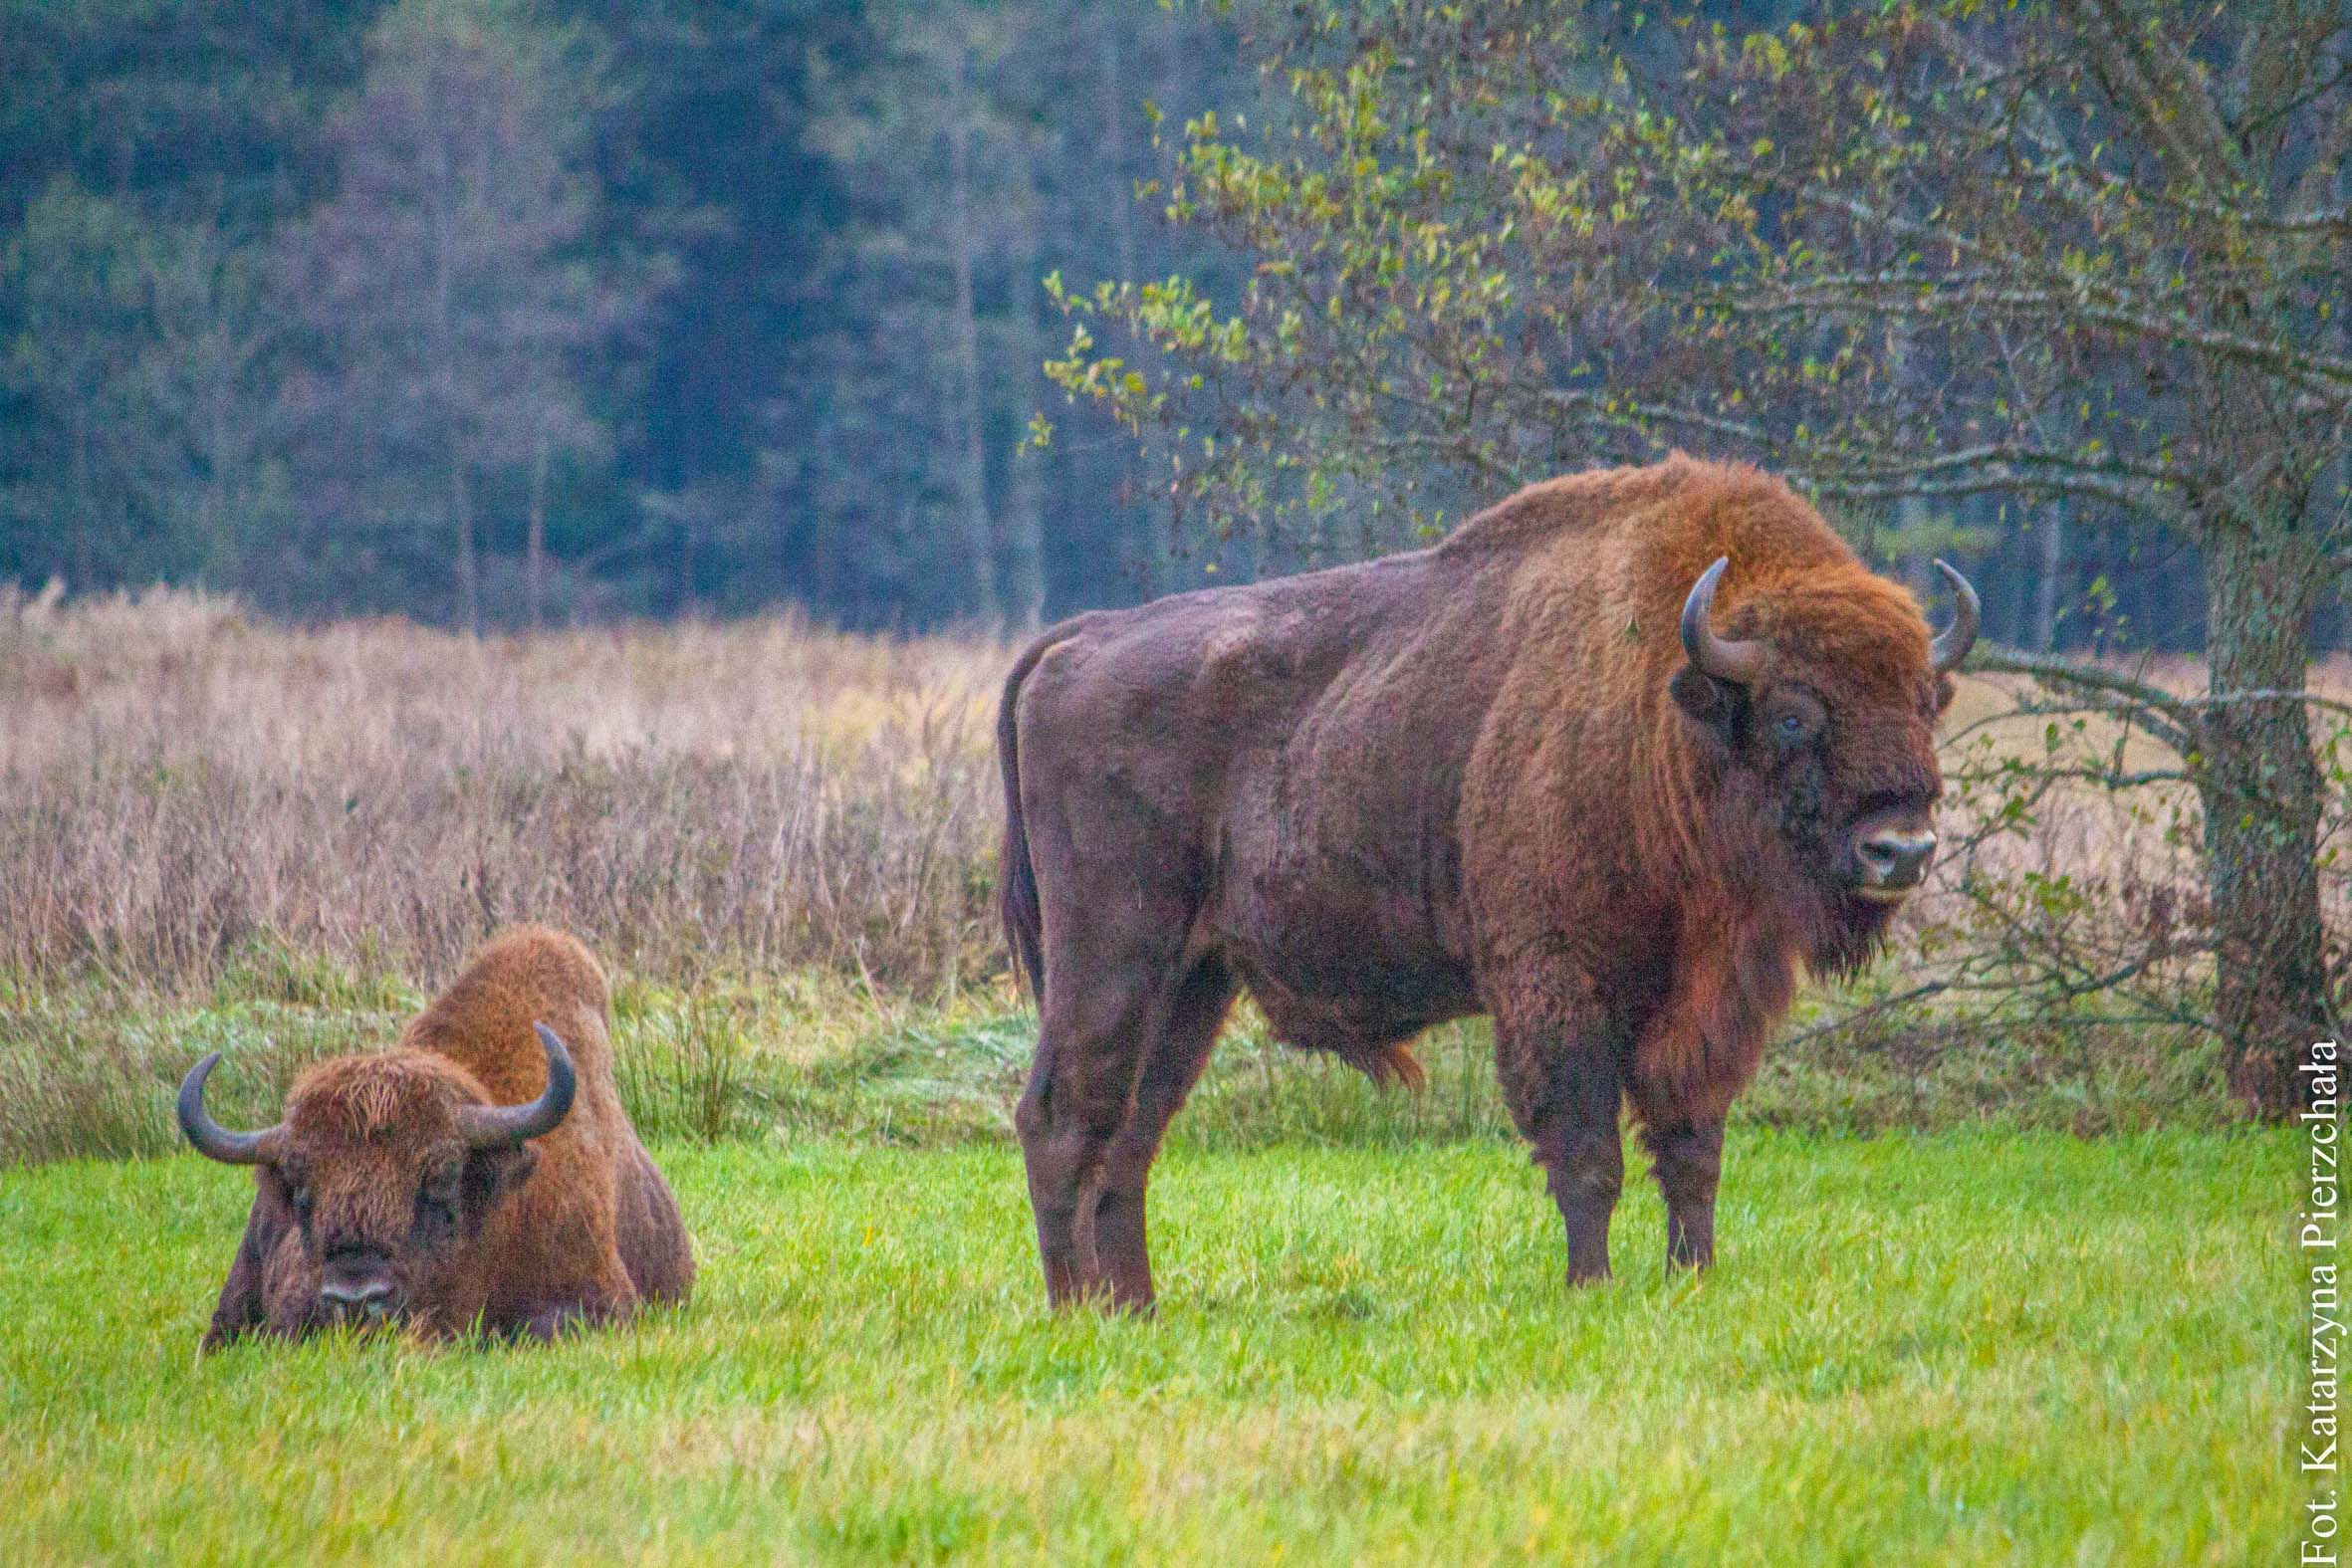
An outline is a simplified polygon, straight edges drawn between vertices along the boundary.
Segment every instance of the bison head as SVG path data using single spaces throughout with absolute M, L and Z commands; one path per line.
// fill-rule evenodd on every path
M 547 1085 L 537 1100 L 513 1106 L 491 1105 L 475 1077 L 442 1056 L 410 1049 L 333 1059 L 308 1070 L 289 1092 L 284 1120 L 267 1130 L 239 1133 L 219 1126 L 205 1109 L 202 1092 L 220 1053 L 204 1055 L 183 1080 L 176 1103 L 179 1123 L 192 1147 L 217 1162 L 258 1167 L 258 1180 L 293 1222 L 306 1264 L 299 1285 L 271 1291 L 270 1328 L 285 1333 L 324 1322 L 396 1320 L 450 1297 L 453 1271 L 497 1205 L 529 1176 L 538 1158 L 527 1142 L 557 1129 L 572 1109 L 577 1079 L 568 1049 L 553 1030 L 535 1025 L 547 1062 Z
M 1833 964 L 1856 962 L 1883 931 L 1894 909 L 1923 880 L 1937 845 L 1932 811 L 1942 789 L 1933 727 L 1954 693 L 1950 675 L 1976 640 L 1979 598 L 1964 576 L 1943 561 L 1935 562 L 1958 600 L 1954 625 L 1934 639 L 1907 593 L 1857 567 L 1776 578 L 1739 607 L 1750 635 L 1721 636 L 1711 624 L 1716 592 L 1730 561 L 1724 557 L 1709 566 L 1687 593 L 1680 632 L 1688 663 L 1673 679 L 1672 694 L 1719 760 L 1723 791 L 1737 818 L 1757 831 L 1763 876 L 1791 876 L 1813 891 L 1827 926 L 1819 955 Z

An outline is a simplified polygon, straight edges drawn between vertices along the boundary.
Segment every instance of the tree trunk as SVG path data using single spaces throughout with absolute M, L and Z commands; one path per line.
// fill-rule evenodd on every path
M 2060 597 L 2060 580 L 2065 559 L 2065 516 L 2062 502 L 2051 501 L 2043 504 L 2038 522 L 2040 551 L 2039 575 L 2035 590 L 2033 634 L 2029 645 L 2036 653 L 2054 652 Z
M 1047 592 L 1045 578 L 1045 488 L 1047 453 L 1023 441 L 1012 455 L 1004 519 L 1007 575 L 1004 606 L 1009 630 L 1027 639 L 1043 627 Z M 1018 422 L 1022 403 L 1034 406 L 1043 383 L 1038 369 L 1044 358 L 1044 329 L 1039 310 L 1041 287 L 1034 241 L 1018 250 L 1010 283 L 1016 297 L 1011 317 L 1016 338 L 1012 381 Z M 1038 193 L 1032 180 L 1030 198 L 1033 220 L 1042 226 Z
M 238 536 L 239 520 L 232 502 L 234 484 L 242 477 L 244 452 L 232 450 L 231 410 L 235 404 L 237 387 L 226 373 L 210 386 L 206 400 L 204 464 L 206 476 L 200 492 L 205 544 L 203 575 L 214 587 L 240 579 L 242 562 Z
M 1109 175 L 1108 206 L 1112 276 L 1119 283 L 1138 284 L 1142 281 L 1135 210 L 1137 205 L 1128 148 L 1129 117 L 1137 112 L 1125 89 L 1125 31 L 1118 7 L 1104 7 L 1099 16 L 1098 42 L 1103 118 L 1102 156 Z M 1169 531 L 1151 507 L 1132 500 L 1140 490 L 1132 446 L 1122 439 L 1106 443 L 1107 488 L 1117 515 L 1129 521 L 1137 537 L 1142 593 L 1146 599 L 1175 590 L 1177 569 Z
M 1006 520 L 1008 540 L 1005 613 L 1008 629 L 1027 638 L 1043 627 L 1047 592 L 1044 569 L 1044 487 L 1047 453 L 1025 443 L 1013 456 Z
M 90 516 L 94 486 L 89 413 L 78 408 L 72 416 L 71 500 L 69 507 L 71 538 L 68 572 L 71 591 L 88 594 L 94 590 L 95 563 Z
M 550 438 L 542 431 L 535 451 L 529 500 L 526 568 L 527 617 L 529 629 L 535 636 L 544 630 L 544 598 L 546 500 L 550 454 Z
M 459 625 L 470 635 L 478 636 L 481 630 L 478 567 L 474 523 L 470 497 L 461 466 L 452 461 L 448 471 L 449 507 L 455 535 L 457 614 Z
M 987 508 L 981 379 L 974 278 L 977 244 L 972 213 L 970 133 L 965 54 L 959 49 L 950 68 L 948 119 L 950 162 L 949 239 L 954 288 L 954 323 L 957 386 L 959 508 L 973 576 L 972 607 L 977 619 L 993 630 L 1004 619 L 996 581 L 995 543 Z
M 2257 531 L 2231 519 L 2208 531 L 2204 542 L 2209 603 L 2209 696 L 2221 699 L 2261 691 L 2294 694 L 2251 701 L 2220 701 L 2203 712 L 2199 776 L 2217 951 L 2217 1013 L 2228 1040 L 2230 1085 L 2256 1114 L 2271 1118 L 2289 1115 L 2308 1097 L 2309 1083 L 2294 1068 L 2310 1042 L 2331 1032 L 2332 1013 L 2324 966 L 2317 861 L 2321 787 L 2303 703 L 2309 616 L 2324 573 L 2292 526 Z

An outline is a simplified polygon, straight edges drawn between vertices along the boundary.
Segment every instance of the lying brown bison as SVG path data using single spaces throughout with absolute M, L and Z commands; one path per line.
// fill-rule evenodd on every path
M 1007 802 L 1001 903 L 1013 948 L 1042 1000 L 1042 1037 L 1017 1117 L 1050 1298 L 1153 1299 L 1143 1212 L 1148 1168 L 1242 984 L 1286 1041 L 1333 1051 L 1377 1078 L 1420 1076 L 1403 1042 L 1434 1021 L 1492 1013 L 1503 1089 L 1564 1219 L 1571 1282 L 1607 1275 L 1607 1227 L 1621 1187 L 1620 1101 L 1630 1101 L 1667 1202 L 1670 1261 L 1709 1262 L 1724 1117 L 1790 1002 L 1798 970 L 1848 972 L 1870 956 L 1934 851 L 1931 815 L 1941 784 L 1932 732 L 1978 624 L 1975 594 L 1954 570 L 1958 623 L 1935 641 L 1909 593 L 1870 574 L 1810 507 L 1765 474 L 1677 457 L 1648 468 L 1587 474 L 1533 486 L 1466 524 L 1434 550 L 1074 618 L 1042 635 L 1011 671 L 998 724 Z
M 695 1271 L 688 1237 L 670 1191 L 635 1135 L 614 1089 L 604 975 L 582 944 L 558 932 L 524 927 L 493 939 L 440 999 L 406 1026 L 391 1051 L 335 1058 L 308 1069 L 290 1090 L 283 1122 L 262 1132 L 229 1132 L 207 1114 L 202 1093 L 219 1053 L 204 1056 L 187 1075 L 178 1097 L 179 1122 L 192 1146 L 214 1160 L 256 1167 L 257 1189 L 245 1233 L 204 1342 L 211 1347 L 250 1329 L 290 1337 L 339 1321 L 397 1320 L 436 1337 L 469 1330 L 549 1337 L 569 1326 L 623 1317 L 640 1302 L 684 1299 Z

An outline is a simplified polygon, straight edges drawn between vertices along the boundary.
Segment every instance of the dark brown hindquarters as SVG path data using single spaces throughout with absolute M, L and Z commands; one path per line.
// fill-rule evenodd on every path
M 1039 1044 L 1017 1114 L 1048 1296 L 1057 1304 L 1097 1297 L 1134 1310 L 1147 1310 L 1154 1299 L 1144 1228 L 1145 1185 L 1162 1134 L 1201 1072 L 1239 983 L 1221 960 L 1185 954 L 1186 934 L 1199 910 L 1203 874 L 1188 853 L 1171 847 L 1155 813 L 1137 807 L 1095 757 L 1073 743 L 1098 723 L 1064 684 L 1029 694 L 1031 734 L 1055 738 L 1025 781 L 1018 747 L 1023 687 L 1046 654 L 1084 630 L 1077 621 L 1049 633 L 1023 656 L 1008 679 L 998 729 L 1008 807 L 1000 901 L 1011 946 L 1040 1003 Z M 1087 824 L 1082 844 L 1060 829 L 1032 841 L 1021 801 L 1025 784 L 1034 796 L 1054 799 L 1059 817 Z
M 688 1297 L 696 1273 L 692 1246 L 674 1196 L 658 1169 L 641 1147 L 633 1150 L 621 1177 L 616 1224 L 616 1242 L 623 1266 L 640 1297 L 649 1302 L 681 1302 Z

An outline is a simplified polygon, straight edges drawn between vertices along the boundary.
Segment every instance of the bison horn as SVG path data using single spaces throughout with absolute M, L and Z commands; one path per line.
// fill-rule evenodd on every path
M 563 1040 L 543 1022 L 533 1024 L 547 1058 L 547 1084 L 543 1093 L 531 1102 L 510 1106 L 468 1106 L 461 1111 L 461 1128 L 468 1144 L 477 1149 L 511 1147 L 553 1131 L 565 1120 L 573 1105 L 578 1081 L 571 1056 Z
M 1931 651 L 1936 673 L 1942 675 L 1952 672 L 1969 653 L 1978 637 L 1981 614 L 1981 602 L 1977 591 L 1962 573 L 1940 558 L 1934 561 L 1956 598 L 1956 619 L 1946 631 L 1934 638 Z
M 221 1059 L 221 1052 L 213 1051 L 199 1059 L 184 1078 L 176 1099 L 177 1122 L 191 1146 L 211 1160 L 233 1165 L 256 1165 L 267 1160 L 280 1131 L 279 1125 L 257 1132 L 232 1131 L 215 1122 L 205 1109 L 203 1096 L 207 1078 Z
M 1681 639 L 1691 665 L 1705 675 L 1742 685 L 1753 683 L 1762 673 L 1764 649 L 1761 641 L 1721 638 L 1711 631 L 1709 621 L 1717 587 L 1729 564 L 1729 557 L 1720 557 L 1701 574 L 1688 595 L 1681 617 Z

